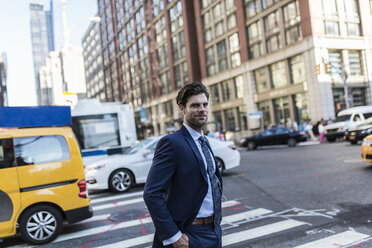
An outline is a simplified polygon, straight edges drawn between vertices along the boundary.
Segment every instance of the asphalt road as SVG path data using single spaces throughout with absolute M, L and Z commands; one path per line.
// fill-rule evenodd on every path
M 305 248 L 310 247 L 320 248 L 335 247 L 357 247 L 361 248 L 372 247 L 372 168 L 370 164 L 360 160 L 360 145 L 353 146 L 342 142 L 337 142 L 332 144 L 308 145 L 289 148 L 285 146 L 262 148 L 252 151 L 241 150 L 241 166 L 224 173 L 223 224 L 223 241 L 224 247 L 284 248 L 291 247 Z M 116 194 L 108 192 L 96 192 L 92 195 L 92 204 L 95 213 L 93 218 L 80 223 L 63 227 L 63 232 L 55 242 L 42 246 L 63 248 L 78 247 L 84 248 L 93 247 L 150 247 L 154 228 L 142 198 L 143 185 L 139 185 L 126 194 Z M 28 247 L 18 238 L 10 238 L 0 243 L 0 247 Z

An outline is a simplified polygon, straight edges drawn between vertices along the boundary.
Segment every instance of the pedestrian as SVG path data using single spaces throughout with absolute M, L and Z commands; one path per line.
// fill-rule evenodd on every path
M 306 132 L 310 138 L 310 139 L 314 141 L 315 139 L 316 141 L 316 139 L 313 132 L 313 126 L 311 120 L 308 120 L 306 124 L 305 131 L 306 129 Z
M 324 119 L 322 119 L 318 127 L 319 137 L 320 143 L 323 143 L 324 139 L 325 123 L 323 120 Z
M 185 247 L 196 248 L 218 248 L 222 247 L 221 237 L 222 233 L 220 225 L 221 221 L 221 210 L 222 178 L 209 143 L 203 134 L 202 127 L 207 124 L 209 94 L 206 87 L 200 82 L 194 82 L 184 86 L 179 92 L 176 99 L 179 107 L 184 116 L 183 126 L 173 134 L 167 135 L 160 140 L 156 148 L 152 164 L 147 179 L 144 191 L 144 199 L 149 211 L 156 229 L 152 247 L 172 247 L 181 248 Z

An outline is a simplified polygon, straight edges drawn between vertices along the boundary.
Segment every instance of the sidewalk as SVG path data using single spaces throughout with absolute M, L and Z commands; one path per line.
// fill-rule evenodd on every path
M 309 141 L 297 143 L 298 146 L 305 146 L 312 145 L 316 145 L 320 144 L 320 141 L 316 140 L 315 141 L 309 140 Z

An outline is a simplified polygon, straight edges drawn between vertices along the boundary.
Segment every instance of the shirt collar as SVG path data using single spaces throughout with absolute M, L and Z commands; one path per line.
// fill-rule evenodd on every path
M 199 138 L 203 135 L 203 130 L 201 131 L 202 133 L 202 134 L 201 134 L 186 124 L 184 122 L 183 124 L 190 134 L 192 138 L 196 141 L 198 141 Z

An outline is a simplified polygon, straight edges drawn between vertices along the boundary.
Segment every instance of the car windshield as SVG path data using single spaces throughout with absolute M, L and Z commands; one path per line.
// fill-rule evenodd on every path
M 144 140 L 131 147 L 131 148 L 125 151 L 124 154 L 132 154 L 136 153 L 144 147 L 151 142 L 152 142 L 152 139 L 148 139 Z
M 341 115 L 343 116 L 338 116 L 335 121 L 336 122 L 340 122 L 349 121 L 351 117 L 351 115 Z

